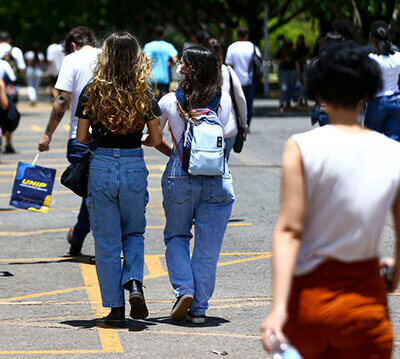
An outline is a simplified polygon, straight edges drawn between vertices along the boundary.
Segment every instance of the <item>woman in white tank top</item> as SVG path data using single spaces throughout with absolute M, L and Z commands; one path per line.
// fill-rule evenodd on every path
M 371 25 L 370 39 L 374 51 L 368 55 L 378 63 L 381 70 L 383 84 L 383 88 L 367 104 L 364 123 L 367 128 L 383 133 L 387 136 L 397 141 L 400 141 L 400 115 L 399 84 L 398 86 L 400 71 L 400 52 L 394 51 L 390 38 L 386 23 L 382 21 L 376 21 Z
M 400 228 L 400 144 L 378 133 L 362 128 L 357 120 L 366 99 L 372 98 L 382 85 L 378 64 L 362 54 L 360 50 L 353 46 L 340 45 L 326 50 L 310 70 L 307 88 L 310 98 L 324 101 L 331 124 L 292 137 L 286 144 L 283 155 L 282 170 L 282 199 L 280 215 L 274 232 L 273 287 L 274 300 L 271 312 L 262 325 L 264 348 L 272 350 L 272 334 L 281 342 L 288 339 L 304 358 L 320 359 L 331 358 L 391 358 L 393 335 L 387 308 L 386 291 L 395 289 L 399 281 L 400 272 L 399 268 L 400 250 L 397 246 L 396 261 L 390 259 L 378 260 L 378 245 L 386 217 L 389 211 L 393 212 L 396 228 Z M 384 264 L 389 270 L 387 289 L 379 270 Z M 396 229 L 397 244 L 400 244 L 400 235 Z

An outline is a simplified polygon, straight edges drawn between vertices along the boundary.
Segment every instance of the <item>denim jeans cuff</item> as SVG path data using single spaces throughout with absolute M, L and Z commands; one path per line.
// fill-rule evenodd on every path
M 204 310 L 197 310 L 189 309 L 190 313 L 194 315 L 205 315 L 206 311 Z
M 188 294 L 192 294 L 194 297 L 194 292 L 189 290 L 181 290 L 183 291 L 174 290 L 174 293 L 177 298 L 183 295 Z
M 115 302 L 104 302 L 102 303 L 103 307 L 108 307 L 112 308 L 119 307 L 124 307 L 125 305 L 125 301 L 119 301 Z

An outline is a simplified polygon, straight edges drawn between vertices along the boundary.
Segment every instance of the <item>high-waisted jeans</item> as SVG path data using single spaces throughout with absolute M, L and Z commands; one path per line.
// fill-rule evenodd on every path
M 225 174 L 221 176 L 191 176 L 183 170 L 179 158 L 174 150 L 162 178 L 163 202 L 166 218 L 166 226 L 164 232 L 164 238 L 166 246 L 166 258 L 170 280 L 176 297 L 189 293 L 194 295 L 194 301 L 190 309 L 195 314 L 203 315 L 208 308 L 208 302 L 212 295 L 215 285 L 217 264 L 225 231 L 230 217 L 234 198 L 232 179 L 227 162 L 225 168 Z M 192 257 L 190 257 L 190 241 L 192 237 L 192 228 L 194 224 L 195 240 Z
M 99 148 L 94 151 L 90 164 L 88 194 L 86 201 L 90 216 L 90 222 L 95 242 L 96 266 L 102 298 L 103 306 L 108 307 L 122 307 L 125 303 L 123 285 L 131 280 L 143 281 L 144 253 L 144 235 L 146 224 L 145 211 L 148 200 L 147 183 L 148 172 L 144 162 L 142 149 Z M 123 251 L 124 260 L 122 267 L 120 256 Z

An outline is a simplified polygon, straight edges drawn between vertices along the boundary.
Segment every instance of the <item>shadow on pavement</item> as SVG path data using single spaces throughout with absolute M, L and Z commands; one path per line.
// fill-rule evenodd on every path
M 7 264 L 12 265 L 21 265 L 36 264 L 40 264 L 61 263 L 68 262 L 75 263 L 79 263 L 90 264 L 94 265 L 95 263 L 95 256 L 84 255 L 83 256 L 75 257 L 65 256 L 65 258 L 54 260 L 44 260 L 25 262 L 11 262 Z
M 193 324 L 186 321 L 179 322 L 175 322 L 173 321 L 168 317 L 149 318 L 145 320 L 147 322 L 172 325 L 180 327 L 217 327 L 222 325 L 223 324 L 230 323 L 230 321 L 223 318 L 217 317 L 211 317 L 207 316 L 206 318 L 206 322 L 205 323 L 200 325 L 198 324 Z

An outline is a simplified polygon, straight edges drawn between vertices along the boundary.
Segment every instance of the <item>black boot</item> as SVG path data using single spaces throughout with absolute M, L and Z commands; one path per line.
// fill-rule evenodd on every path
M 130 294 L 129 295 L 129 300 L 131 307 L 130 316 L 134 319 L 144 319 L 149 315 L 148 310 L 146 306 L 144 295 L 141 282 L 137 280 L 131 280 L 124 285 L 124 288 L 128 290 Z
M 125 313 L 125 307 L 116 307 L 111 309 L 110 313 L 106 316 L 107 317 L 101 318 L 98 322 L 98 326 L 103 327 L 113 327 L 122 328 L 126 326 Z

